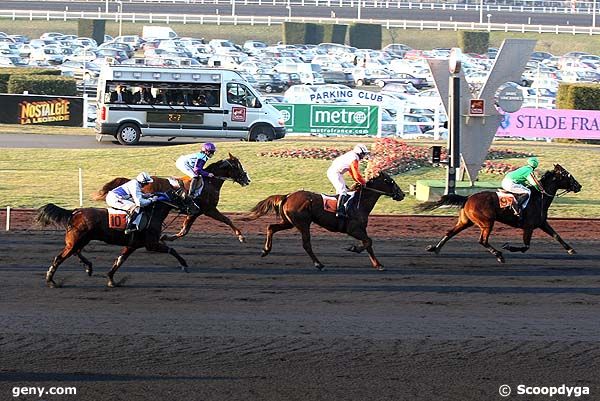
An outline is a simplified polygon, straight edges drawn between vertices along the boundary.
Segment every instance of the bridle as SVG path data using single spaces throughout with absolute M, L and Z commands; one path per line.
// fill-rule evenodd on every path
M 211 177 L 222 181 L 232 180 L 230 181 L 237 182 L 237 179 L 241 177 L 241 174 L 235 177 L 217 176 Z M 232 169 L 236 168 L 234 167 L 229 159 L 224 159 L 220 161 L 222 162 L 222 163 L 227 165 L 228 166 Z M 245 173 L 245 172 L 242 168 L 243 173 Z

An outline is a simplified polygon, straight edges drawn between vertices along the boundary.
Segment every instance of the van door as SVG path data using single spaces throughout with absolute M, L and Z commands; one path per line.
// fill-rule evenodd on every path
M 261 117 L 262 110 L 260 102 L 256 96 L 245 84 L 234 82 L 228 82 L 226 88 L 226 102 L 229 112 L 224 115 L 225 127 L 227 137 L 238 138 L 248 138 L 250 126 Z

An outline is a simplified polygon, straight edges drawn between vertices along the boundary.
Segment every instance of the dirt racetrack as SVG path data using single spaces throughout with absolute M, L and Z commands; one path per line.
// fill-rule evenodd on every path
M 84 254 L 94 263 L 95 273 L 89 278 L 75 258 L 68 261 L 56 272 L 62 288 L 46 289 L 43 276 L 50 262 L 62 247 L 63 231 L 35 230 L 28 224 L 31 212 L 12 215 L 13 231 L 0 232 L 0 400 L 178 400 L 422 400 L 431 401 L 546 400 L 550 397 L 514 395 L 518 386 L 587 386 L 591 395 L 576 400 L 600 400 L 600 339 L 598 319 L 600 312 L 600 222 L 592 220 L 553 220 L 552 225 L 579 253 L 570 257 L 556 242 L 536 231 L 530 251 L 524 254 L 507 254 L 504 266 L 476 243 L 477 230 L 471 229 L 448 243 L 439 257 L 423 251 L 454 223 L 454 218 L 420 218 L 377 216 L 370 223 L 376 253 L 388 270 L 380 273 L 369 268 L 368 257 L 343 250 L 354 241 L 345 236 L 314 230 L 313 249 L 327 267 L 323 273 L 313 269 L 296 233 L 275 235 L 273 254 L 260 259 L 265 219 L 255 224 L 239 223 L 249 240 L 241 245 L 226 229 L 216 228 L 204 217 L 189 236 L 173 245 L 191 265 L 190 274 L 180 273 L 172 256 L 136 251 L 115 276 L 125 281 L 120 288 L 107 289 L 104 275 L 120 249 L 94 241 Z M 78 395 L 13 397 L 13 387 L 75 387 Z M 492 243 L 499 246 L 506 241 L 520 244 L 520 233 L 500 227 Z M 497 389 L 504 383 L 513 387 L 513 397 L 501 398 Z M 575 399 L 556 396 L 551 400 Z

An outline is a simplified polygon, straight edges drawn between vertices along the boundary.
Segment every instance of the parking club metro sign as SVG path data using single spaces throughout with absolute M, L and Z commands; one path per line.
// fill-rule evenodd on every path
M 280 111 L 285 122 L 286 129 L 290 132 L 329 135 L 373 135 L 377 134 L 378 128 L 378 106 L 350 105 L 326 105 L 322 104 L 318 105 L 298 104 L 276 104 L 275 107 Z

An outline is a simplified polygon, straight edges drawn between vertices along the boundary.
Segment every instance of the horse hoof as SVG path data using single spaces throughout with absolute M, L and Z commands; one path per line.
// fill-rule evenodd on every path
M 507 250 L 509 250 L 510 246 L 510 244 L 508 243 L 504 243 L 501 248 Z
M 86 272 L 90 278 L 93 274 L 93 269 L 91 268 L 87 269 L 86 268 Z
M 181 269 L 181 271 L 185 273 L 189 273 L 189 271 L 187 267 L 186 266 L 182 266 Z
M 48 280 L 50 281 L 46 281 L 46 284 L 48 288 L 57 288 L 57 287 L 56 283 L 52 280 Z
M 261 257 L 264 257 L 268 255 L 269 253 L 270 252 L 266 250 L 262 250 Z
M 373 267 L 378 271 L 384 271 L 386 270 L 384 266 L 382 265 L 377 266 Z
M 435 254 L 439 254 L 439 248 L 435 247 L 437 246 L 429 245 L 426 249 L 426 251 L 430 252 L 434 252 Z
M 505 263 L 505 260 L 503 256 L 501 255 L 497 255 L 497 261 L 500 263 Z
M 246 238 L 242 235 L 240 235 L 239 234 L 238 239 L 240 243 L 244 243 L 246 242 Z
M 571 248 L 572 249 L 570 249 L 566 252 L 571 255 L 573 255 L 577 253 L 575 250 Z
M 323 271 L 324 269 L 324 265 L 320 263 L 316 263 L 314 264 L 315 268 L 316 268 L 320 271 Z
M 115 288 L 116 286 L 113 280 L 109 280 L 107 283 L 107 287 L 111 288 Z

